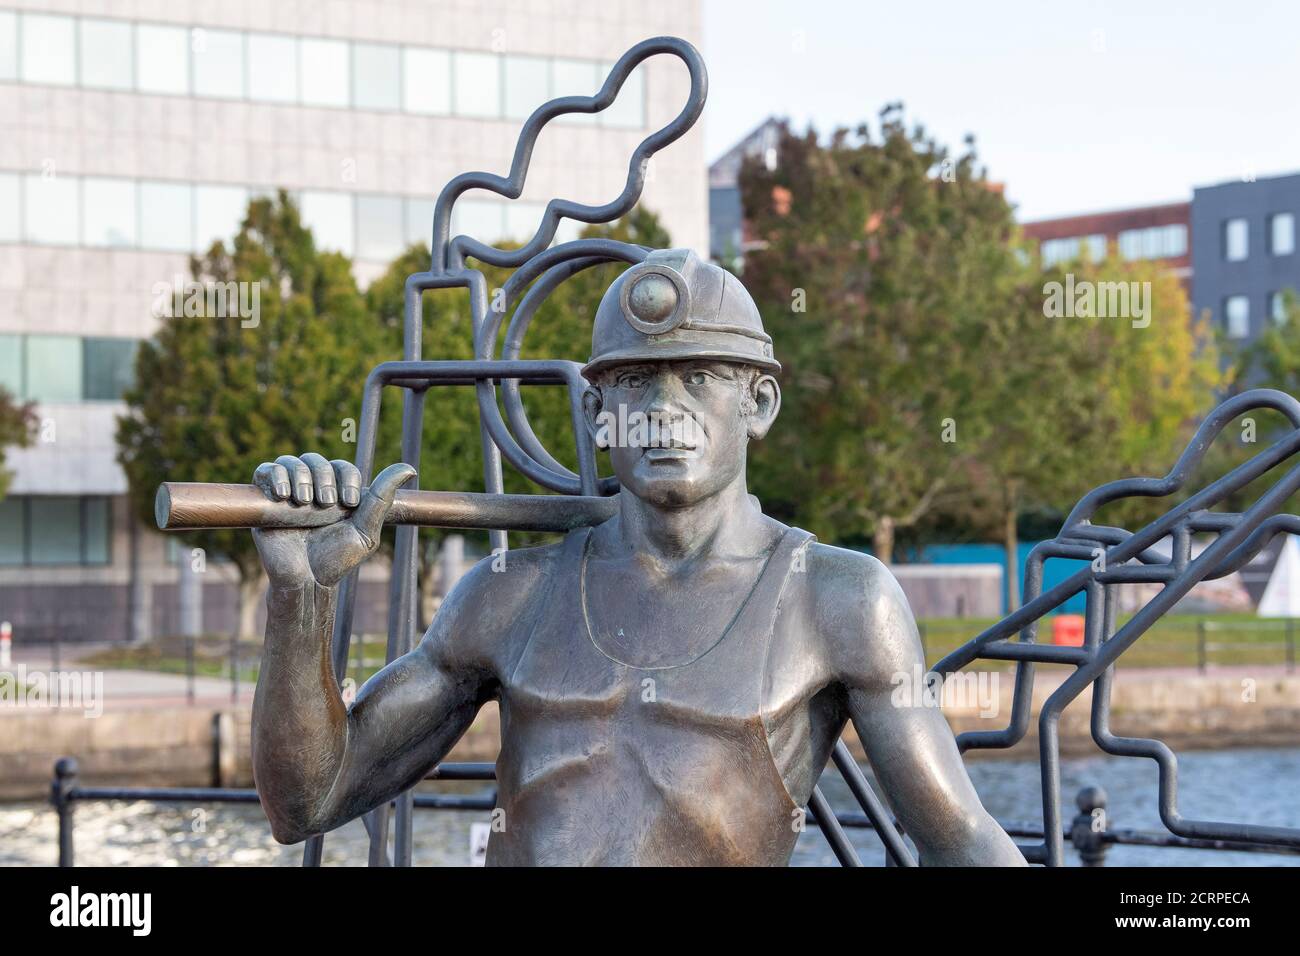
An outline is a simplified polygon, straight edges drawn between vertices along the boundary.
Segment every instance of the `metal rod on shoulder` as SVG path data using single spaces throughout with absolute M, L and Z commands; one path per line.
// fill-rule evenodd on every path
M 617 498 L 573 495 L 520 495 L 404 490 L 397 493 L 386 524 L 465 529 L 564 532 L 601 523 L 614 515 Z M 155 498 L 155 516 L 159 529 L 179 531 L 249 528 L 312 528 L 332 523 L 346 516 L 351 510 L 340 505 L 320 506 L 271 501 L 254 485 L 175 482 L 162 482 Z

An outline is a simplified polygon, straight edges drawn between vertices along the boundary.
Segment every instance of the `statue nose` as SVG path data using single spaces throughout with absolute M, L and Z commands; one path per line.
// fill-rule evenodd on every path
M 659 373 L 654 377 L 649 395 L 648 410 L 654 412 L 662 412 L 674 410 L 680 410 L 683 406 L 683 399 L 686 394 L 683 384 L 670 369 Z

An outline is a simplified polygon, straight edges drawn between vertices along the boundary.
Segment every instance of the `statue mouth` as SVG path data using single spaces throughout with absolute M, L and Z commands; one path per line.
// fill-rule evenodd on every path
M 666 446 L 662 444 L 644 448 L 642 453 L 643 457 L 653 462 L 682 461 L 697 458 L 699 454 L 696 448 L 679 445 Z

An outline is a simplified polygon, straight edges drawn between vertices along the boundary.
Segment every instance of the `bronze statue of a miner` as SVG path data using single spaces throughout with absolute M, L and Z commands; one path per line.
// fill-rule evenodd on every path
M 764 515 L 746 487 L 746 447 L 773 428 L 779 412 L 778 364 L 753 301 L 736 278 L 687 250 L 655 252 L 613 281 L 596 314 L 584 402 L 588 428 L 608 455 L 621 486 L 613 518 L 552 545 L 508 552 L 504 561 L 483 560 L 452 590 L 419 645 L 375 675 L 346 707 L 330 659 L 338 582 L 376 549 L 387 509 L 412 468 L 392 465 L 363 490 L 356 466 L 310 453 L 284 456 L 258 467 L 253 481 L 269 499 L 307 509 L 356 508 L 323 527 L 254 530 L 270 582 L 265 652 L 253 711 L 253 756 L 258 789 L 276 838 L 288 844 L 335 828 L 412 788 L 447 754 L 487 700 L 500 702 L 499 804 L 502 828 L 490 836 L 487 860 L 496 865 L 782 865 L 789 861 L 813 787 L 847 721 L 853 722 L 885 797 L 927 865 L 1022 865 L 1023 855 L 981 805 L 942 713 L 934 706 L 894 704 L 895 676 L 926 669 L 912 614 L 890 571 L 872 557 L 823 544 Z

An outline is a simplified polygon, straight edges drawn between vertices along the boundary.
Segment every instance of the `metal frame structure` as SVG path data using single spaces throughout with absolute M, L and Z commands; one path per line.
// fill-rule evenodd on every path
M 1177 807 L 1177 758 L 1167 745 L 1155 739 L 1116 736 L 1110 729 L 1110 698 L 1116 662 L 1127 649 L 1200 581 L 1222 577 L 1241 568 L 1279 533 L 1300 533 L 1300 517 L 1279 512 L 1300 486 L 1300 463 L 1295 463 L 1244 513 L 1221 513 L 1208 510 L 1300 452 L 1300 402 L 1280 391 L 1258 388 L 1227 399 L 1206 418 L 1170 472 L 1164 478 L 1129 478 L 1105 484 L 1084 496 L 1069 514 L 1057 536 L 1036 546 L 1028 558 L 1024 583 L 1025 605 L 934 665 L 934 672 L 945 676 L 977 660 L 1017 661 L 1012 713 L 1008 726 L 1001 731 L 969 732 L 957 737 L 960 749 L 1008 748 L 1024 738 L 1030 719 L 1035 663 L 1073 665 L 1077 670 L 1048 697 L 1038 717 L 1045 842 L 1022 848 L 1029 860 L 1059 866 L 1062 861 L 1060 790 L 1059 720 L 1064 707 L 1092 686 L 1091 735 L 1103 753 L 1154 759 L 1159 769 L 1159 814 L 1170 833 L 1185 838 L 1300 847 L 1300 829 L 1185 819 Z M 1198 491 L 1137 532 L 1091 523 L 1102 506 L 1127 497 L 1164 497 L 1180 493 L 1219 433 L 1236 418 L 1257 408 L 1281 412 L 1293 429 L 1274 444 Z M 1086 601 L 1084 642 L 1080 648 L 1035 643 L 1040 618 L 1082 591 Z M 1164 587 L 1122 627 L 1116 630 L 1117 586 L 1126 583 L 1159 583 Z M 1044 594 L 1042 587 L 1044 561 L 1050 557 L 1083 559 L 1088 565 Z M 1190 557 L 1192 534 L 1213 533 L 1218 537 L 1194 559 Z M 1151 547 L 1166 537 L 1173 542 L 1168 558 Z
M 562 495 L 605 496 L 618 492 L 617 479 L 597 476 L 595 449 L 581 422 L 581 394 L 586 384 L 577 363 L 520 359 L 525 332 L 542 301 L 567 277 L 605 262 L 640 263 L 651 249 L 608 239 L 583 239 L 551 246 L 561 218 L 605 224 L 629 213 L 640 197 L 651 156 L 683 135 L 701 114 L 707 94 L 707 74 L 698 50 L 680 38 L 658 37 L 636 44 L 619 59 L 596 95 L 558 98 L 539 107 L 522 126 L 508 176 L 473 171 L 455 177 L 441 192 L 434 211 L 430 270 L 409 276 L 405 284 L 404 359 L 376 367 L 365 384 L 356 462 L 365 483 L 371 477 L 383 387 L 403 388 L 402 460 L 418 468 L 426 391 L 434 385 L 472 385 L 477 392 L 486 494 L 503 494 L 503 460 L 542 488 Z M 944 676 L 978 659 L 1017 661 L 1012 721 L 1003 731 L 962 734 L 960 749 L 1012 747 L 1028 728 L 1035 663 L 1073 664 L 1077 670 L 1049 699 L 1040 716 L 1044 842 L 1021 847 L 1029 860 L 1060 866 L 1063 854 L 1058 723 L 1063 707 L 1094 684 L 1092 734 L 1106 753 L 1155 758 L 1160 768 L 1160 812 L 1172 835 L 1190 841 L 1224 841 L 1278 848 L 1300 848 L 1300 830 L 1183 820 L 1176 808 L 1176 757 L 1160 741 L 1117 737 L 1109 731 L 1109 703 L 1114 664 L 1121 654 L 1198 581 L 1226 574 L 1242 565 L 1280 531 L 1300 531 L 1300 518 L 1273 514 L 1300 485 L 1299 465 L 1243 515 L 1210 514 L 1206 509 L 1300 449 L 1300 403 L 1282 393 L 1254 390 L 1225 402 L 1207 419 L 1168 477 L 1113 481 L 1082 498 L 1055 539 L 1037 546 L 1026 569 L 1026 605 L 939 662 L 934 671 Z M 450 231 L 454 204 L 468 190 L 485 189 L 511 200 L 521 195 L 536 140 L 549 121 L 569 113 L 596 113 L 611 105 L 633 68 L 657 54 L 676 56 L 688 69 L 691 87 L 684 106 L 671 122 L 644 139 L 632 153 L 623 192 L 607 204 L 594 206 L 558 199 L 549 201 L 535 235 L 520 248 L 506 251 Z M 1268 407 L 1284 413 L 1296 431 L 1136 533 L 1091 524 L 1091 516 L 1104 504 L 1129 495 L 1165 496 L 1179 491 L 1212 440 L 1229 421 L 1246 410 Z M 456 362 L 425 361 L 422 354 L 423 293 L 452 287 L 469 290 L 476 359 Z M 401 524 L 396 532 L 387 651 L 389 662 L 411 650 L 417 636 L 417 527 Z M 563 384 L 568 391 L 579 469 L 575 475 L 543 447 L 530 426 L 519 388 L 522 384 Z M 901 833 L 841 740 L 832 759 L 883 842 L 892 865 L 916 865 Z M 1036 644 L 1037 620 L 1081 590 L 1087 597 L 1085 645 L 1078 648 Z M 333 639 L 335 673 L 346 674 L 357 578 L 355 571 L 342 585 Z M 809 808 L 842 864 L 858 865 L 857 855 L 820 789 L 815 789 Z M 1118 632 L 1114 632 L 1117 583 L 1162 582 L 1165 588 Z M 1042 564 L 1049 556 L 1093 559 L 1098 548 L 1105 557 L 1105 572 L 1087 568 L 1042 594 Z M 393 863 L 410 865 L 412 795 L 397 799 Z M 372 865 L 388 863 L 388 806 L 367 815 Z M 515 270 L 490 305 L 485 275 L 465 263 L 467 259 Z M 1215 531 L 1220 538 L 1195 560 L 1189 560 L 1190 535 Z M 319 865 L 324 837 L 308 840 L 303 864 Z M 1148 549 L 1166 535 L 1174 539 L 1173 560 L 1167 561 Z M 507 529 L 486 524 L 493 550 L 508 548 Z M 572 514 L 557 516 L 553 530 L 570 530 Z M 533 511 L 544 510 L 555 496 L 542 495 Z M 499 350 L 502 324 L 514 307 Z

